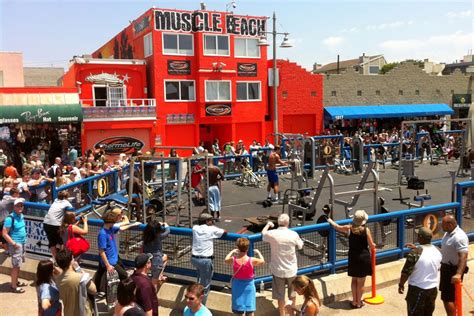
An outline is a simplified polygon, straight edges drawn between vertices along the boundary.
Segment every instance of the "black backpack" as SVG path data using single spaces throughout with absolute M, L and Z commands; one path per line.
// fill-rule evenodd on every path
M 13 215 L 8 215 L 7 217 L 1 221 L 0 222 L 0 235 L 1 235 L 3 230 L 5 219 L 6 221 L 6 218 L 11 217 L 12 221 L 12 225 L 10 229 L 10 230 L 14 229 L 14 219 Z

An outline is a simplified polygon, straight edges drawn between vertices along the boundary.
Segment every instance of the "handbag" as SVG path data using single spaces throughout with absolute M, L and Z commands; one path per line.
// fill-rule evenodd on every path
M 67 230 L 67 241 L 65 246 L 71 251 L 74 257 L 76 257 L 88 251 L 90 247 L 90 245 L 88 241 L 80 235 L 74 236 L 74 234 L 72 230 L 72 225 L 69 225 L 68 229 Z

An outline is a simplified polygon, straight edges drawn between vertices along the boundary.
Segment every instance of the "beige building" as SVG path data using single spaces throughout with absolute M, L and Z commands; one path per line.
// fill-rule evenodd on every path
M 60 67 L 24 67 L 24 83 L 25 87 L 30 87 L 61 86 L 61 79 L 64 74 L 64 68 Z
M 322 66 L 315 64 L 313 69 L 313 73 L 326 74 L 339 74 L 345 72 L 349 72 L 354 71 L 361 74 L 366 75 L 375 75 L 379 74 L 380 69 L 387 63 L 383 55 L 367 56 L 364 54 L 358 58 L 330 63 Z
M 23 54 L 20 52 L 0 52 L 0 87 L 24 87 L 23 59 Z
M 425 104 L 444 103 L 452 106 L 453 94 L 472 94 L 472 77 L 457 71 L 450 75 L 440 76 L 427 74 L 423 69 L 411 62 L 404 62 L 399 65 L 384 75 L 372 76 L 365 76 L 353 70 L 337 75 L 326 75 L 324 81 L 324 107 L 348 105 L 378 105 L 401 104 Z

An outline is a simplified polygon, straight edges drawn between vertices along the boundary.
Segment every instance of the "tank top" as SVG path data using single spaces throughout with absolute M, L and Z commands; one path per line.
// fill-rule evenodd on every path
M 237 261 L 235 257 L 233 257 L 233 268 L 234 274 L 233 278 L 243 280 L 249 280 L 254 278 L 255 276 L 254 269 L 252 263 L 251 257 L 249 257 L 247 261 L 241 265 Z

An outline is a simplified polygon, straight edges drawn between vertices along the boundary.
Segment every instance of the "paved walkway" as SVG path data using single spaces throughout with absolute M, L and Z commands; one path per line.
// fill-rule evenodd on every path
M 406 304 L 404 300 L 405 295 L 399 295 L 397 291 L 397 284 L 378 291 L 378 293 L 385 298 L 385 303 L 381 305 L 367 305 L 361 309 L 350 309 L 349 305 L 349 301 L 341 301 L 321 307 L 321 315 L 397 315 L 405 315 Z M 35 288 L 32 284 L 26 288 L 26 294 L 15 294 L 8 292 L 10 278 L 8 275 L 0 274 L 0 316 L 12 315 L 21 316 L 37 315 L 37 301 Z M 463 306 L 464 315 L 474 315 L 474 303 L 463 290 Z M 466 276 L 464 286 L 474 294 L 474 261 L 470 261 L 469 264 L 471 272 Z M 159 311 L 160 316 L 172 316 L 183 315 L 180 311 L 163 308 Z M 445 315 L 443 305 L 438 295 L 436 305 L 435 316 Z M 99 304 L 99 309 L 104 311 L 103 315 L 106 315 L 104 304 Z M 350 285 L 348 280 L 348 287 Z

